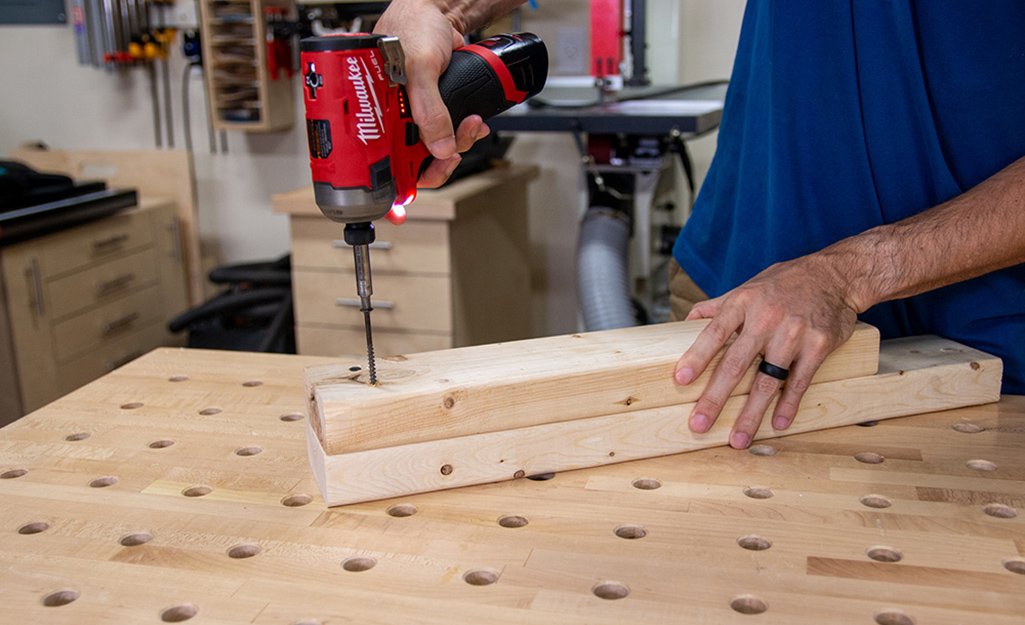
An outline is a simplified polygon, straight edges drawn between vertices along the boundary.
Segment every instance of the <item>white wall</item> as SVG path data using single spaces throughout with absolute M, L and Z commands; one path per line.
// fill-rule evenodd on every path
M 78 66 L 71 26 L 0 26 L 0 154 L 7 154 L 26 141 L 41 140 L 56 149 L 153 149 L 154 141 L 149 81 L 146 71 L 137 68 L 121 75 Z M 196 72 L 191 83 L 192 132 L 195 148 L 201 235 L 205 252 L 215 252 L 222 263 L 275 257 L 289 250 L 287 218 L 270 212 L 270 195 L 310 184 L 298 79 L 296 125 L 290 132 L 269 134 L 229 133 L 229 153 L 213 155 L 208 152 L 202 84 Z M 580 182 L 576 148 L 568 135 L 522 134 L 510 152 L 513 160 L 538 162 L 544 172 L 531 188 L 531 225 L 538 296 L 535 300 L 534 326 L 539 334 L 566 333 L 576 329 L 574 266 Z M 744 0 L 648 0 L 651 19 L 650 65 L 656 78 L 684 82 L 729 77 Z M 540 0 L 540 11 L 523 10 L 523 27 L 543 35 L 551 47 L 557 44 L 558 27 L 587 27 L 587 0 Z M 177 149 L 184 147 L 181 94 L 184 62 L 176 45 L 170 62 Z M 703 177 L 714 149 L 714 135 L 692 142 L 698 173 Z

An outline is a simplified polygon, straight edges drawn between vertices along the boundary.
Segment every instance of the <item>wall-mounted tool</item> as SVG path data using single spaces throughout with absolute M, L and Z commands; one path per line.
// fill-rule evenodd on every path
M 171 99 L 168 55 L 177 30 L 167 26 L 167 13 L 173 5 L 173 0 L 69 0 L 79 64 L 105 68 L 109 71 L 124 73 L 135 67 L 145 67 L 149 76 L 153 106 L 155 145 L 161 148 L 164 140 L 161 117 L 166 124 L 166 144 L 174 148 L 174 132 Z M 156 65 L 159 61 L 163 71 L 163 115 L 161 111 L 160 85 Z

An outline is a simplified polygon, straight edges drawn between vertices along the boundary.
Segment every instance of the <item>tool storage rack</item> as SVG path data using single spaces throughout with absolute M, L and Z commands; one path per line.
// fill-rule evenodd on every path
M 254 132 L 270 132 L 290 129 L 294 122 L 294 97 L 292 80 L 283 76 L 275 78 L 268 73 L 265 9 L 269 7 L 282 7 L 290 12 L 294 10 L 288 0 L 200 0 L 202 42 L 205 61 L 208 111 L 215 130 L 238 130 Z

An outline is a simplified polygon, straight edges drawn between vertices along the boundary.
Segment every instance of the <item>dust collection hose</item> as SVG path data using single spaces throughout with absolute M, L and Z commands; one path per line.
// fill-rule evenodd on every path
M 591 207 L 587 211 L 581 223 L 577 257 L 577 277 L 579 301 L 586 331 L 593 331 L 637 326 L 629 287 L 629 250 L 630 226 L 625 215 L 620 211 L 604 207 Z

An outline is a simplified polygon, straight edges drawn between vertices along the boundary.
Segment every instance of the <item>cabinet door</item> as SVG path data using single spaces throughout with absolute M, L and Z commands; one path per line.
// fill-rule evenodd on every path
M 53 341 L 51 331 L 52 310 L 44 296 L 44 285 L 41 264 L 40 250 L 35 241 L 28 241 L 4 249 L 0 255 L 9 317 L 23 410 L 29 412 L 57 398 L 57 364 L 53 352 Z

